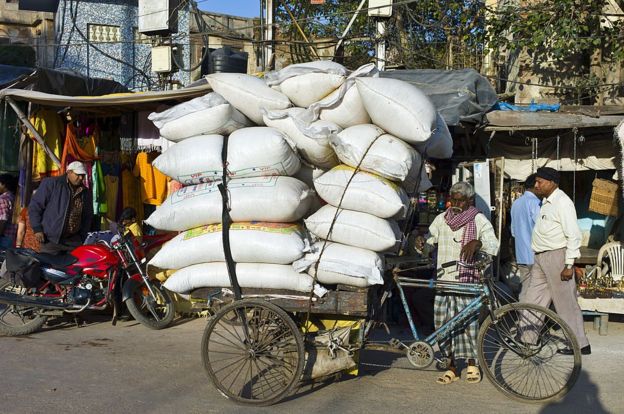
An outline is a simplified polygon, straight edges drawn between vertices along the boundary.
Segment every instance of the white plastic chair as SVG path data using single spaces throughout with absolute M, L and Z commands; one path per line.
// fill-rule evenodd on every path
M 597 260 L 597 277 L 599 281 L 604 277 L 608 277 L 612 282 L 613 284 L 617 284 L 623 280 L 624 276 L 624 244 L 620 242 L 609 242 L 601 247 L 598 253 Z M 609 260 L 607 264 L 605 261 L 607 256 Z

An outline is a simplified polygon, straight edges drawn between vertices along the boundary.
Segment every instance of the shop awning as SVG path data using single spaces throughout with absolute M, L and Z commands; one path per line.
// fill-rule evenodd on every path
M 487 126 L 484 131 L 543 130 L 583 128 L 610 127 L 616 127 L 624 118 L 624 114 L 610 115 L 604 115 L 596 114 L 595 116 L 577 113 L 547 112 L 539 112 L 505 111 L 497 110 L 486 113 L 487 121 Z
M 69 107 L 76 110 L 87 112 L 111 114 L 142 110 L 154 110 L 161 104 L 166 102 L 175 103 L 188 100 L 205 94 L 211 91 L 211 87 L 207 84 L 196 87 L 165 91 L 154 91 L 131 93 L 120 93 L 97 96 L 67 96 L 20 89 L 6 89 L 0 90 L 0 99 L 8 97 L 15 101 L 23 101 L 41 105 L 62 108 Z

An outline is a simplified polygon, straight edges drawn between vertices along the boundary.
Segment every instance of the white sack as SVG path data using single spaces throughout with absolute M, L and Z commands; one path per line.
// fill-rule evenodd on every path
M 331 205 L 337 208 L 342 197 L 342 203 L 340 207 L 344 209 L 365 212 L 381 218 L 404 217 L 409 203 L 407 195 L 399 185 L 381 177 L 371 173 L 360 171 L 351 179 L 355 169 L 341 164 L 314 180 L 314 188 L 321 198 Z
M 287 223 L 296 221 L 302 218 L 309 208 L 311 191 L 306 184 L 292 177 L 277 176 L 234 179 L 229 181 L 228 186 L 232 220 L 236 222 L 245 221 L 259 221 Z M 173 231 L 182 231 L 209 224 L 221 223 L 222 217 L 222 200 L 216 182 L 212 182 L 185 187 L 170 195 L 161 206 L 156 209 L 145 222 L 157 229 Z
M 339 159 L 345 164 L 356 168 L 366 153 L 364 161 L 360 164 L 360 169 L 371 172 L 394 181 L 404 181 L 415 164 L 420 166 L 421 158 L 417 151 L 401 140 L 389 134 L 385 134 L 383 130 L 373 124 L 353 126 L 330 138 L 330 142 Z M 370 150 L 366 151 L 370 145 Z
M 436 111 L 434 105 L 422 91 L 409 83 L 397 79 L 383 78 L 359 77 L 356 82 L 363 104 L 374 123 L 389 133 L 405 141 L 413 144 L 426 141 L 431 136 L 436 124 Z
M 306 226 L 311 233 L 322 239 L 326 239 L 348 245 L 380 252 L 393 249 L 400 238 L 400 232 L 397 223 L 393 220 L 382 219 L 373 215 L 361 212 L 346 210 L 339 211 L 329 239 L 328 232 L 338 209 L 332 206 L 327 205 L 305 220 Z
M 189 137 L 200 135 L 217 134 L 227 135 L 238 129 L 252 125 L 252 122 L 241 113 L 230 105 L 223 97 L 216 93 L 212 92 L 205 95 L 177 105 L 159 113 L 153 112 L 148 117 L 159 130 L 162 137 L 172 141 L 177 142 Z
M 320 110 L 320 119 L 323 120 L 333 122 L 343 128 L 347 128 L 355 125 L 371 123 L 371 119 L 363 104 L 357 87 L 354 84 L 346 90 L 342 99 L 338 99 L 341 91 L 337 90 L 319 102 L 322 105 L 333 103 L 328 106 Z
M 230 225 L 230 243 L 232 255 L 235 262 L 289 264 L 302 257 L 305 252 L 310 249 L 302 225 L 290 223 L 238 222 Z M 178 269 L 195 264 L 219 261 L 225 261 L 222 242 L 222 224 L 213 224 L 195 228 L 181 233 L 165 244 L 151 260 L 148 264 L 164 269 Z
M 263 119 L 265 124 L 282 132 L 292 143 L 306 160 L 312 164 L 321 168 L 329 169 L 338 164 L 338 159 L 333 150 L 329 144 L 329 135 L 340 132 L 341 128 L 337 125 L 333 123 L 325 121 L 318 121 L 312 122 L 303 132 L 297 125 L 297 117 L 303 115 L 306 109 L 300 108 L 290 108 L 283 111 L 273 111 L 264 115 Z M 311 134 L 312 131 L 317 132 Z
M 228 102 L 258 125 L 263 125 L 262 114 L 262 110 L 286 109 L 291 105 L 287 96 L 270 88 L 264 81 L 251 75 L 231 73 L 217 73 L 206 76 L 206 78 L 215 92 L 223 96 Z
M 327 242 L 317 269 L 316 264 L 319 260 L 320 253 L 325 242 L 317 242 L 312 247 L 312 252 L 305 255 L 305 257 L 293 263 L 293 268 L 299 272 L 307 271 L 313 278 L 317 270 L 316 281 L 326 284 L 341 284 L 359 287 L 365 287 L 384 283 L 383 279 L 384 263 L 382 256 L 370 250 L 360 248 L 337 243 Z
M 298 171 L 300 164 L 298 156 L 292 149 L 281 132 L 273 128 L 261 127 L 252 127 L 240 129 L 232 133 L 228 140 L 227 156 L 229 177 L 236 178 L 276 175 L 291 175 Z M 222 180 L 222 158 L 223 137 L 218 135 L 190 137 L 161 154 L 153 163 L 153 166 L 166 175 L 186 185 Z
M 298 273 L 289 265 L 254 263 L 236 263 L 236 273 L 239 284 L 242 288 L 275 289 L 282 289 L 308 293 L 313 289 L 313 280 L 309 275 Z M 176 272 L 165 281 L 164 287 L 171 291 L 184 294 L 203 287 L 231 287 L 226 262 L 215 262 L 194 265 L 187 267 Z M 321 296 L 326 293 L 326 289 L 317 285 L 314 289 L 315 294 Z
M 298 179 L 306 184 L 311 189 L 310 204 L 309 210 L 305 215 L 305 217 L 309 216 L 313 214 L 326 204 L 319 196 L 316 192 L 311 190 L 315 187 L 314 186 L 314 180 L 319 177 L 327 171 L 313 166 L 303 163 L 300 169 L 293 177 Z
M 334 61 L 316 61 L 290 65 L 282 70 L 267 73 L 265 76 L 265 82 L 270 86 L 275 86 L 279 85 L 279 90 L 289 98 L 296 106 L 305 108 L 313 103 L 318 101 L 331 93 L 341 85 L 346 79 L 348 72 L 345 67 L 335 62 Z
M 429 140 L 428 141 L 414 144 L 414 146 L 422 156 L 426 158 L 447 159 L 452 157 L 453 151 L 453 140 L 445 120 L 439 113 L 437 113 L 436 120 L 436 128 Z

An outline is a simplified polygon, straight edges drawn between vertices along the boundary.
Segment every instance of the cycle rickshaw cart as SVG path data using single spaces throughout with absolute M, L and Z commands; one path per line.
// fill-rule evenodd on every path
M 208 321 L 201 344 L 202 362 L 214 386 L 226 397 L 245 405 L 271 405 L 287 397 L 301 381 L 342 371 L 356 363 L 356 353 L 363 348 L 403 353 L 414 367 L 424 369 L 436 361 L 442 368 L 448 361 L 436 357 L 433 347 L 454 330 L 462 327 L 485 310 L 487 315 L 481 324 L 476 345 L 480 368 L 497 389 L 513 399 L 530 402 L 543 402 L 559 399 L 568 392 L 577 380 L 581 367 L 581 354 L 575 337 L 568 325 L 550 310 L 534 305 L 518 303 L 503 304 L 496 294 L 493 278 L 483 271 L 492 259 L 483 254 L 472 264 L 453 262 L 443 266 L 468 266 L 479 269 L 480 283 L 415 279 L 404 274 L 405 266 L 422 266 L 422 259 L 405 256 L 388 258 L 384 285 L 361 289 L 336 287 L 321 297 L 297 293 L 263 290 L 241 289 L 238 283 L 229 244 L 229 229 L 231 221 L 228 211 L 228 198 L 226 186 L 219 184 L 223 201 L 223 243 L 232 290 L 224 289 L 212 297 L 218 304 Z M 437 291 L 472 296 L 473 300 L 464 310 L 426 338 L 420 337 L 414 325 L 404 291 L 405 287 L 431 288 Z M 369 334 L 378 319 L 384 304 L 396 286 L 414 337 L 409 342 L 393 339 L 384 343 L 369 341 Z M 556 352 L 564 348 L 572 349 L 573 355 Z M 339 323 L 323 323 L 327 319 L 340 319 Z

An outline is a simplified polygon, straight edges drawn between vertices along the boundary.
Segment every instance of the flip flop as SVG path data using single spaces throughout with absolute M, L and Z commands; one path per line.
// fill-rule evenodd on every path
M 456 373 L 451 370 L 446 370 L 441 376 L 436 379 L 436 383 L 439 384 L 443 385 L 447 385 L 457 381 L 461 378 L 455 374 Z
M 481 373 L 478 366 L 468 366 L 466 370 L 465 380 L 469 383 L 476 383 L 474 384 L 481 382 Z

